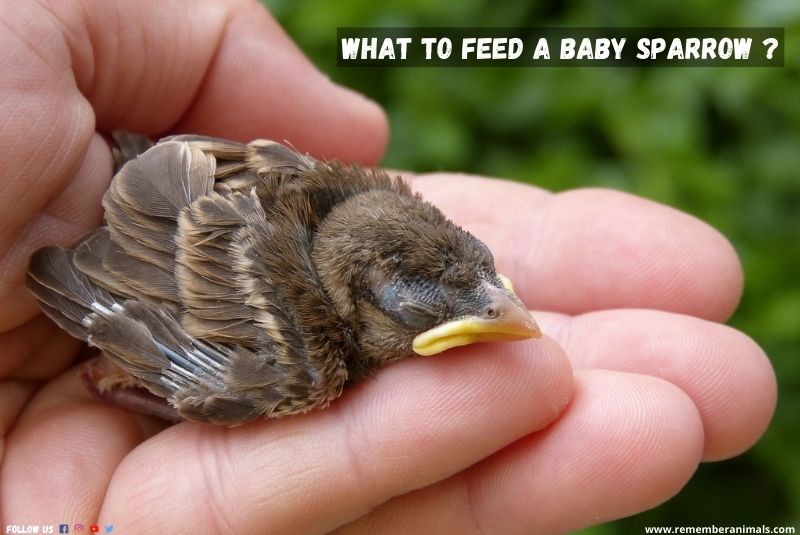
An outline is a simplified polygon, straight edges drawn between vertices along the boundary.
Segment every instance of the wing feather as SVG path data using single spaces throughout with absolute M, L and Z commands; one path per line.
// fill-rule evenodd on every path
M 339 198 L 355 192 L 359 187 L 339 189 L 313 200 L 324 187 L 313 178 L 318 162 L 276 142 L 260 140 L 246 144 L 199 136 L 174 136 L 151 146 L 142 136 L 114 135 L 121 147 L 114 154 L 121 167 L 103 199 L 107 225 L 85 236 L 73 249 L 48 247 L 33 256 L 27 281 L 46 313 L 69 332 L 101 348 L 110 359 L 155 394 L 165 397 L 187 418 L 233 425 L 261 415 L 279 416 L 308 410 L 337 396 L 347 377 L 348 328 L 337 318 L 319 319 L 321 310 L 332 309 L 311 261 L 312 233 L 321 215 Z

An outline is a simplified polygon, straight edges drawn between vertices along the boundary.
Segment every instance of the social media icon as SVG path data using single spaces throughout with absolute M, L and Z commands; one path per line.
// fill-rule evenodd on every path
M 59 534 L 68 534 L 69 532 L 69 525 L 67 524 L 60 524 L 59 527 Z
M 105 532 L 107 533 L 111 533 L 113 530 L 113 525 L 105 525 Z
M 74 526 L 74 531 L 77 532 L 83 532 L 84 528 L 84 525 L 81 523 L 76 523 Z
M 90 526 L 89 531 L 93 533 L 98 533 L 99 531 L 99 525 L 95 524 L 94 524 Z

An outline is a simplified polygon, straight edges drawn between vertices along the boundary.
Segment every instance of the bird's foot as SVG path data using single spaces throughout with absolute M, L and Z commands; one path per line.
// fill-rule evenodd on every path
M 171 422 L 180 422 L 185 421 L 166 400 L 153 394 L 141 387 L 133 377 L 125 372 L 104 356 L 100 355 L 86 362 L 81 373 L 81 377 L 86 388 L 97 398 L 113 406 L 136 413 L 150 415 Z

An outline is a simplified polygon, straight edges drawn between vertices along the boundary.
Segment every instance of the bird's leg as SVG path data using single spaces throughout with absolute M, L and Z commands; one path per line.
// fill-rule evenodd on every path
M 132 412 L 154 416 L 166 421 L 173 422 L 185 421 L 166 400 L 154 395 L 139 385 L 135 378 L 125 372 L 102 354 L 86 362 L 81 373 L 81 377 L 86 388 L 97 398 L 109 404 Z

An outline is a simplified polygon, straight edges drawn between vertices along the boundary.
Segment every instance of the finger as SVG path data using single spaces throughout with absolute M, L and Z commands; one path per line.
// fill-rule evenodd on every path
M 5 447 L 5 439 L 11 427 L 36 389 L 36 384 L 28 381 L 12 380 L 2 380 L 0 383 L 0 398 L 3 402 L 0 406 L 0 460 L 4 459 Z
M 0 360 L 0 377 L 12 376 L 17 379 L 30 380 L 40 380 L 47 379 L 62 371 L 71 363 L 77 353 L 80 342 L 71 337 L 43 315 L 39 315 L 15 329 L 0 333 L 0 346 L 3 350 Z
M 742 286 L 742 272 L 735 251 L 717 231 L 693 217 L 668 207 L 620 192 L 594 189 L 575 190 L 553 195 L 529 186 L 463 175 L 435 174 L 414 178 L 414 187 L 456 221 L 488 244 L 495 255 L 499 269 L 511 277 L 525 302 L 533 308 L 563 312 L 572 314 L 611 308 L 654 308 L 718 320 L 726 319 L 737 306 Z
M 121 460 L 146 436 L 134 418 L 124 411 L 100 404 L 92 399 L 81 384 L 76 369 L 71 369 L 38 391 L 19 417 L 7 437 L 5 456 L 0 473 L 0 493 L 3 497 L 1 516 L 22 523 L 39 523 L 44 519 L 66 519 L 70 518 L 91 520 L 96 518 L 109 481 Z
M 348 392 L 330 408 L 300 417 L 258 423 L 231 429 L 183 423 L 153 438 L 133 452 L 116 471 L 100 518 L 118 523 L 125 517 L 126 531 L 141 532 L 145 525 L 168 521 L 178 533 L 195 533 L 210 530 L 234 533 L 262 533 L 266 518 L 273 533 L 324 532 L 362 515 L 389 498 L 446 478 L 523 436 L 548 425 L 567 404 L 573 384 L 565 356 L 554 343 L 548 341 L 530 344 L 499 344 L 468 348 L 431 359 L 412 359 L 392 366 Z M 147 518 L 129 512 L 147 510 Z M 129 491 L 133 484 L 138 490 L 133 496 Z
M 576 368 L 601 368 L 656 376 L 678 386 L 693 400 L 702 418 L 705 438 L 704 460 L 717 460 L 738 455 L 753 445 L 766 430 L 774 412 L 777 398 L 777 383 L 771 364 L 761 348 L 745 335 L 726 326 L 692 317 L 649 310 L 611 310 L 571 317 L 555 314 L 538 313 L 536 318 L 543 330 L 562 344 Z
M 101 222 L 102 209 L 100 200 L 111 179 L 111 158 L 106 144 L 100 136 L 91 135 L 87 146 L 77 148 L 70 144 L 60 146 L 47 156 L 54 169 L 34 170 L 37 164 L 32 161 L 28 167 L 29 174 L 5 178 L 0 193 L 0 208 L 8 217 L 8 223 L 0 229 L 0 299 L 6 305 L 0 308 L 0 331 L 7 331 L 22 324 L 37 314 L 39 309 L 24 282 L 30 255 L 40 247 L 51 244 L 70 245 L 82 235 Z M 59 170 L 58 161 L 67 165 Z M 77 170 L 71 168 L 77 161 Z
M 381 108 L 361 95 L 337 85 L 316 69 L 270 16 L 255 1 L 248 6 L 240 4 L 230 13 L 227 27 L 202 85 L 192 106 L 175 128 L 179 131 L 199 132 L 245 140 L 266 137 L 288 142 L 300 151 L 307 151 L 319 158 L 375 164 L 383 154 L 388 140 L 388 121 Z
M 76 37 L 66 34 L 71 50 L 78 50 L 77 82 L 97 112 L 99 127 L 104 130 L 123 127 L 152 135 L 169 130 L 216 135 L 247 141 L 264 136 L 291 143 L 300 150 L 320 156 L 374 163 L 383 153 L 387 136 L 387 121 L 380 107 L 363 97 L 333 83 L 310 63 L 259 2 L 234 0 L 198 3 L 187 0 L 172 2 L 150 0 L 139 2 L 116 1 L 87 16 L 89 1 L 54 8 L 71 26 L 85 30 Z M 124 31 L 109 31 L 124 20 Z
M 451 479 L 390 501 L 369 515 L 342 529 L 339 533 L 499 533 L 510 534 L 571 532 L 580 528 L 633 514 L 654 507 L 676 494 L 696 470 L 702 451 L 702 425 L 692 401 L 674 385 L 648 376 L 602 371 L 581 371 L 576 376 L 575 395 L 567 411 L 549 428 L 517 442 L 488 459 Z

